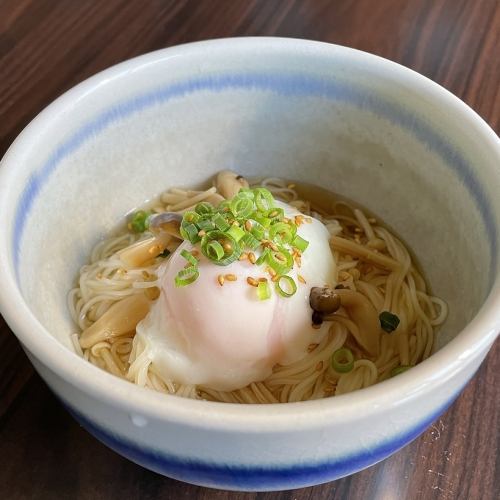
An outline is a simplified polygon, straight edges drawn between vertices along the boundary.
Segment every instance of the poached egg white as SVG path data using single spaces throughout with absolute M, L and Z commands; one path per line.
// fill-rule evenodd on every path
M 187 262 L 180 254 L 182 249 L 193 250 L 194 246 L 186 240 L 159 269 L 160 295 L 148 314 L 137 326 L 137 332 L 155 369 L 163 378 L 180 383 L 206 386 L 216 390 L 231 391 L 268 377 L 276 363 L 287 365 L 304 357 L 311 342 L 317 342 L 325 333 L 326 325 L 318 329 L 312 329 L 309 301 L 310 288 L 316 286 L 334 285 L 336 265 L 329 244 L 329 232 L 319 220 L 312 218 L 311 222 L 301 224 L 296 232 L 310 243 L 303 255 L 300 269 L 296 265 L 288 274 L 297 284 L 297 292 L 289 298 L 282 297 L 274 290 L 274 284 L 270 280 L 271 298 L 259 301 L 256 288 L 247 284 L 247 277 L 268 277 L 264 266 L 258 266 L 246 260 L 233 262 L 227 266 L 218 266 L 199 253 L 199 277 L 195 282 L 183 287 L 175 287 L 175 277 Z M 277 202 L 285 211 L 285 216 L 292 218 L 300 213 L 291 206 Z M 217 277 L 222 274 L 234 274 L 237 281 L 225 281 L 223 286 L 219 285 Z M 306 283 L 298 280 L 299 274 Z

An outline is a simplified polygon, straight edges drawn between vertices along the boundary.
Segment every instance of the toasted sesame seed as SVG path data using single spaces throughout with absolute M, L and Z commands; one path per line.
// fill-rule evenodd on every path
M 232 223 L 233 226 L 235 226 L 239 227 L 240 225 L 241 224 L 237 221 L 235 219 Z
M 319 344 L 317 343 L 313 343 L 309 344 L 309 345 L 307 349 L 308 354 L 309 353 L 313 351 L 317 348 Z
M 249 252 L 248 255 L 248 260 L 253 264 L 255 264 L 257 259 L 256 258 L 255 254 L 253 252 Z
M 247 283 L 251 286 L 258 287 L 258 281 L 251 277 L 247 277 Z
M 202 237 L 205 236 L 206 232 L 204 230 L 200 230 L 198 233 L 198 236 Z
M 239 258 L 240 261 L 247 260 L 248 258 L 248 254 L 246 253 L 242 253 Z
M 306 223 L 311 224 L 312 222 L 312 218 L 308 217 L 310 218 L 306 218 L 305 221 Z
M 271 281 L 276 282 L 280 279 L 280 276 L 276 274 L 277 275 L 274 275 L 271 279 Z
M 300 282 L 304 284 L 306 284 L 306 282 L 305 278 L 301 275 L 299 275 L 301 274 L 297 275 L 297 277 L 299 281 Z
M 286 258 L 283 254 L 279 253 L 276 253 L 278 254 L 274 254 L 276 255 L 274 256 L 276 260 L 278 260 L 282 262 L 286 262 Z
M 273 211 L 269 213 L 269 217 L 273 218 L 274 217 L 275 217 L 280 213 L 276 210 L 273 210 Z
M 258 278 L 258 281 L 261 282 L 266 282 L 268 281 L 267 278 L 263 277 Z
M 321 371 L 323 368 L 323 361 L 320 361 L 316 366 L 316 371 Z
M 271 277 L 275 277 L 277 274 L 275 270 L 270 267 L 267 267 L 266 270 L 267 273 L 271 275 Z
M 277 245 L 273 242 L 269 242 L 268 245 L 272 250 L 276 252 L 277 250 L 278 252 L 278 248 Z
M 224 249 L 227 252 L 231 252 L 232 250 L 232 245 L 230 243 L 226 242 L 222 245 Z
M 225 274 L 224 277 L 227 281 L 235 281 L 237 280 L 237 276 L 234 274 Z
M 357 227 L 354 229 L 355 233 L 362 233 L 363 231 L 361 228 Z
M 199 256 L 199 254 L 198 250 L 194 249 L 189 253 L 195 257 Z
M 222 275 L 218 275 L 217 280 L 220 286 L 223 286 L 225 279 L 224 281 L 224 276 Z
M 244 226 L 247 231 L 250 231 L 252 228 L 252 223 L 248 220 L 246 221 L 245 222 Z
M 289 184 L 288 184 L 287 188 L 290 189 L 294 189 L 296 185 L 292 183 L 291 183 Z

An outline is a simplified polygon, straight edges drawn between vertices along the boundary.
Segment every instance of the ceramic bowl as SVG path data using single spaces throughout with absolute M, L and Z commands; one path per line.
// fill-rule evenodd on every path
M 497 137 L 481 118 L 452 94 L 415 72 L 381 58 L 344 47 L 293 39 L 253 38 L 209 41 L 165 49 L 116 65 L 73 88 L 40 113 L 19 136 L 0 163 L 0 308 L 36 369 L 70 412 L 97 438 L 127 458 L 161 474 L 195 484 L 234 490 L 269 490 L 297 488 L 329 481 L 355 472 L 381 460 L 413 440 L 451 404 L 476 371 L 500 330 L 499 220 L 500 216 L 500 145 Z M 441 330 L 434 355 L 412 370 L 370 388 L 335 398 L 283 405 L 236 405 L 190 400 L 156 393 L 119 379 L 84 361 L 73 352 L 69 334 L 75 332 L 66 304 L 67 293 L 93 245 L 123 219 L 123 215 L 170 186 L 200 184 L 225 167 L 250 175 L 272 175 L 318 184 L 357 201 L 380 216 L 410 245 L 425 271 L 434 293 L 449 302 L 449 318 Z

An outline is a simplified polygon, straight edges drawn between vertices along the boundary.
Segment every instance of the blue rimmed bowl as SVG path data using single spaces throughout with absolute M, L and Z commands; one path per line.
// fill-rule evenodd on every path
M 412 71 L 383 59 L 347 48 L 308 41 L 262 38 L 209 41 L 161 50 L 112 67 L 75 87 L 44 110 L 20 135 L 2 160 L 0 172 L 0 309 L 39 373 L 70 411 L 95 436 L 122 455 L 161 474 L 199 485 L 236 490 L 290 489 L 325 482 L 355 472 L 387 457 L 416 437 L 451 404 L 481 363 L 500 329 L 499 223 L 500 213 L 500 147 L 498 137 L 470 108 L 439 86 Z M 159 394 L 123 381 L 80 359 L 72 350 L 70 334 L 75 331 L 66 306 L 66 296 L 79 267 L 84 263 L 93 245 L 120 221 L 124 214 L 169 186 L 199 184 L 224 167 L 252 175 L 272 175 L 315 183 L 352 198 L 378 214 L 404 238 L 418 257 L 435 293 L 449 302 L 450 314 L 431 357 L 413 369 L 381 384 L 336 398 L 292 404 L 260 406 L 234 405 L 190 400 Z

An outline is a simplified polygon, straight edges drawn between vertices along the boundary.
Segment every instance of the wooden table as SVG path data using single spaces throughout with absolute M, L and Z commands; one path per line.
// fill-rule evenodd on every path
M 315 39 L 346 45 L 384 56 L 421 72 L 453 92 L 475 109 L 498 133 L 500 129 L 500 0 L 191 0 L 0 0 L 0 157 L 25 125 L 47 104 L 70 87 L 102 69 L 136 55 L 175 44 L 210 38 L 249 35 L 272 35 Z M 125 460 L 96 441 L 68 415 L 33 370 L 13 335 L 0 317 L 0 499 L 35 498 L 64 498 L 281 499 L 493 499 L 500 492 L 499 449 L 499 384 L 495 377 L 500 371 L 500 349 L 498 343 L 457 402 L 417 440 L 387 460 L 357 474 L 322 486 L 289 492 L 241 494 L 204 489 L 161 477 Z

